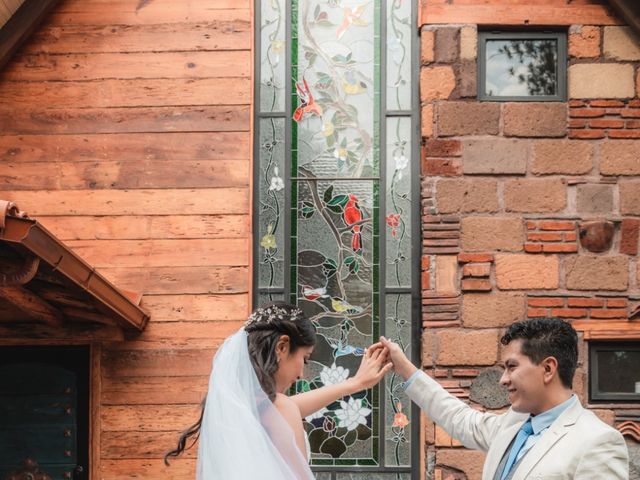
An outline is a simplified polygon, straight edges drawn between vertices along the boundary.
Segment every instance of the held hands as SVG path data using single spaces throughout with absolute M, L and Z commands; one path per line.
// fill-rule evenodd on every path
M 353 378 L 354 386 L 358 391 L 370 388 L 380 382 L 383 377 L 392 369 L 392 363 L 388 361 L 389 351 L 379 341 L 367 348 L 361 362 L 359 369 Z
M 381 344 L 388 352 L 389 357 L 393 365 L 394 371 L 406 380 L 418 369 L 416 368 L 407 357 L 401 347 L 397 343 L 393 342 L 382 336 L 381 335 L 380 342 L 375 345 Z

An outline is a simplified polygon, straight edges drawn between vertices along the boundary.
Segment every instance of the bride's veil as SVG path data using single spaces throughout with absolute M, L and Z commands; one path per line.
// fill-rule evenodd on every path
M 314 479 L 313 474 L 295 442 L 292 430 L 261 388 L 249 357 L 246 332 L 243 328 L 227 339 L 214 358 L 200 435 L 196 480 L 285 480 Z

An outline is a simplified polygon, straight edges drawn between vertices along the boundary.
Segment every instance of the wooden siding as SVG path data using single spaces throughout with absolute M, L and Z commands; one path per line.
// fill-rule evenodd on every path
M 421 0 L 421 6 L 419 24 L 469 24 L 507 26 L 525 25 L 538 26 L 546 25 L 553 26 L 565 26 L 578 24 L 591 25 L 621 25 L 623 21 L 614 13 L 607 0 L 575 0 L 568 2 L 561 2 L 554 0 Z
M 237 329 L 250 308 L 250 220 L 252 45 L 252 0 L 66 0 L 61 3 L 0 74 L 0 198 L 13 200 L 119 287 L 140 291 L 152 320 L 144 333 L 119 342 L 117 334 L 86 333 L 74 340 L 72 330 L 56 336 L 56 331 L 3 326 L 3 344 L 104 341 L 94 348 L 92 387 L 93 437 L 95 445 L 92 478 L 193 479 L 195 464 L 193 451 L 167 468 L 162 465 L 162 455 L 173 446 L 179 431 L 197 419 L 198 407 L 205 392 L 213 354 L 224 338 Z

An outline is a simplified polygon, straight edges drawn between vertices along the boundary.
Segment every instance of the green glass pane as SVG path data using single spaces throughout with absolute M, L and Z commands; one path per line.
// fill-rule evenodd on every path
M 285 0 L 270 0 L 260 2 L 260 17 L 261 21 L 260 30 L 261 39 L 260 44 L 261 52 L 260 75 L 260 107 L 262 112 L 283 112 L 285 108 L 285 84 L 286 48 L 285 35 L 286 31 Z
M 411 60 L 412 12 L 413 2 L 400 0 L 387 0 L 387 36 L 386 40 L 387 106 L 388 110 L 410 110 L 412 101 L 412 86 L 411 82 L 412 64 Z
M 294 39 L 295 61 L 295 74 L 292 95 L 294 130 L 297 130 L 297 163 L 299 176 L 331 177 L 336 176 L 347 177 L 378 176 L 376 120 L 379 114 L 379 67 L 376 63 L 379 48 L 377 39 L 379 8 L 378 2 L 361 3 L 310 0 L 299 3 L 296 21 L 299 38 Z
M 385 214 L 386 248 L 386 285 L 397 287 L 411 287 L 412 260 L 411 255 L 412 232 L 411 227 L 412 207 L 411 185 L 412 181 L 411 166 L 413 159 L 411 136 L 411 119 L 407 117 L 393 117 L 387 119 L 386 172 L 386 210 Z
M 257 180 L 259 192 L 259 252 L 258 257 L 259 287 L 282 287 L 284 283 L 284 241 L 285 215 L 288 211 L 284 204 L 285 185 L 283 181 L 285 152 L 284 137 L 285 119 L 270 118 L 261 120 L 259 125 L 260 131 L 259 135 L 260 143 L 259 161 L 260 167 L 259 176 Z
M 412 423 L 411 402 L 402 387 L 403 379 L 394 373 L 392 373 L 385 378 L 384 393 L 386 409 L 384 422 L 385 428 L 384 436 L 386 452 L 385 466 L 411 466 L 411 429 Z M 387 336 L 402 347 L 409 359 L 412 355 L 411 344 L 411 294 L 388 294 L 385 300 L 385 331 Z

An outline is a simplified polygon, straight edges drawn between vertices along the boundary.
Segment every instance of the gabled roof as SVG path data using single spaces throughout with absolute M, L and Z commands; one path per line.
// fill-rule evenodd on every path
M 118 289 L 72 251 L 37 221 L 20 212 L 15 204 L 0 199 L 0 323 L 38 323 L 56 327 L 69 323 L 93 323 L 112 325 L 131 331 L 143 331 L 150 316 L 138 305 L 142 295 L 122 291 Z
M 24 0 L 22 4 L 9 18 L 0 28 L 0 71 L 17 50 L 29 37 L 34 32 L 41 22 L 58 2 L 58 0 Z

